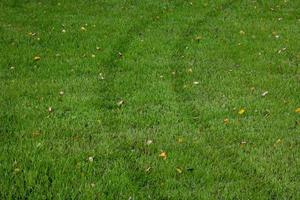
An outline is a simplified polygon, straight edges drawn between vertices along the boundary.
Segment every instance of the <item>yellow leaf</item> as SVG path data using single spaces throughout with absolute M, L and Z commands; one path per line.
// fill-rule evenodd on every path
M 300 113 L 300 107 L 295 110 L 296 113 Z
M 167 158 L 167 153 L 163 151 L 163 152 L 160 153 L 159 156 L 160 157 L 164 159 L 165 161 Z
M 243 115 L 245 112 L 245 108 L 244 110 L 243 108 L 239 110 L 238 114 Z
M 39 56 L 35 56 L 34 59 L 34 61 L 37 61 L 41 59 L 41 57 Z

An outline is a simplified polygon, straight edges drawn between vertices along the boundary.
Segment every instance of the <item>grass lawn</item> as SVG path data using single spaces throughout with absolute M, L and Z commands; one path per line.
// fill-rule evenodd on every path
M 0 6 L 0 199 L 218 199 L 300 199 L 300 1 L 294 0 L 251 1 L 221 0 L 210 1 L 182 0 L 78 0 L 1 0 Z

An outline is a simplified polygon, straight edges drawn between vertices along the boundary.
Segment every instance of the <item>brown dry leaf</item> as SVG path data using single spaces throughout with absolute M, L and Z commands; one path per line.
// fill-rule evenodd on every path
M 163 151 L 163 152 L 160 153 L 159 156 L 160 157 L 164 159 L 165 161 L 167 158 L 167 153 Z

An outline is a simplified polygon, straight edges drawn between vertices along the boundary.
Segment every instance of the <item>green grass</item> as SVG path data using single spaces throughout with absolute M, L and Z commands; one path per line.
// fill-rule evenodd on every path
M 127 0 L 56 1 L 2 0 L 0 4 L 0 163 L 0 199 L 300 199 L 300 113 L 295 112 L 300 106 L 300 39 L 300 22 L 299 15 L 300 1 L 293 0 L 251 1 L 218 0 L 214 1 L 176 0 L 147 1 Z M 159 156 L 162 151 L 167 153 L 166 160 Z M 35 61 L 34 56 L 39 56 L 41 60 Z M 244 109 L 245 113 L 239 114 L 240 109 Z M 123 105 L 117 105 L 123 99 Z M 267 90 L 267 95 L 261 96 Z

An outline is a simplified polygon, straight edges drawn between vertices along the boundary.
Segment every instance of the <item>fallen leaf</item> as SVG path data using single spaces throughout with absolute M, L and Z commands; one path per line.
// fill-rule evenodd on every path
M 63 93 L 65 92 L 61 91 L 59 92 L 60 96 L 63 96 L 65 94 Z
M 239 110 L 238 114 L 243 115 L 245 112 L 245 108 L 244 110 L 243 108 Z
M 268 94 L 268 91 L 266 91 L 262 93 L 261 96 L 264 97 Z
M 193 83 L 194 85 L 198 85 L 200 83 L 198 81 L 194 81 Z
M 182 173 L 182 169 L 178 168 L 176 168 L 176 170 L 180 175 Z
M 282 142 L 281 138 L 280 140 L 279 138 L 276 142 L 276 144 L 278 144 Z
M 89 158 L 88 156 L 88 161 L 91 162 L 95 161 L 94 160 L 94 159 L 91 155 Z
M 104 80 L 104 77 L 102 73 L 99 73 L 99 76 L 101 80 Z
M 39 56 L 35 56 L 34 59 L 34 61 L 38 61 L 42 58 Z
M 80 30 L 82 31 L 86 31 L 86 28 L 85 27 L 81 27 Z
M 19 168 L 15 168 L 14 171 L 16 173 L 17 173 L 21 171 Z
M 145 169 L 145 172 L 150 172 L 151 168 L 152 167 L 149 167 Z
M 164 159 L 165 161 L 167 158 L 167 153 L 163 151 L 163 152 L 160 153 L 159 156 L 160 157 Z
M 300 107 L 295 110 L 296 113 L 300 113 Z
M 31 36 L 35 36 L 37 34 L 35 33 L 29 32 L 28 35 Z
M 49 113 L 53 112 L 53 111 L 52 107 L 49 107 L 48 110 Z
M 147 140 L 146 144 L 149 145 L 150 145 L 154 142 L 151 140 Z
M 247 142 L 245 141 L 241 141 L 240 143 L 240 147 L 245 147 L 243 146 L 247 144 Z
M 227 118 L 226 118 L 223 120 L 224 124 L 228 124 L 229 123 L 229 119 Z
M 120 106 L 124 104 L 124 100 L 121 100 L 117 102 L 117 105 Z
M 196 36 L 195 39 L 196 41 L 200 41 L 202 38 L 202 36 Z

